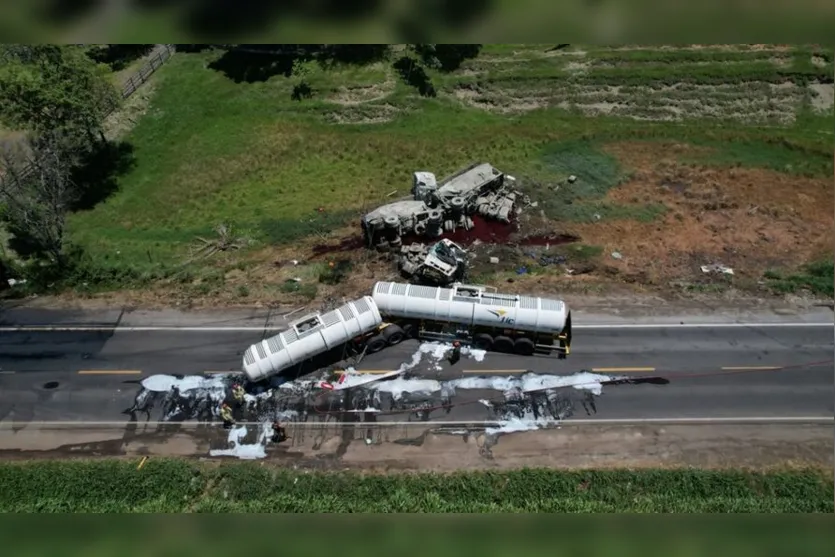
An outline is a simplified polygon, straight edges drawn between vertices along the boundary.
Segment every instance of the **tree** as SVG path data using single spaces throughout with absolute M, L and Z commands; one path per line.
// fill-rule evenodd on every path
M 442 70 L 448 72 L 458 69 L 464 60 L 475 58 L 478 56 L 481 50 L 481 44 L 433 44 L 417 43 L 411 45 L 413 50 L 419 55 L 424 64 L 428 67 Z
M 82 47 L 74 45 L 1 45 L 0 50 L 0 122 L 7 128 L 30 131 L 36 136 L 58 130 L 67 136 L 83 138 L 92 142 L 98 138 L 104 141 L 102 126 L 105 117 L 119 106 L 121 97 L 107 77 L 110 70 L 103 64 L 98 64 L 85 55 Z
M 29 140 L 27 145 L 6 146 L 0 154 L 0 160 L 4 173 L 0 181 L 0 215 L 12 237 L 8 245 L 23 258 L 47 258 L 59 267 L 65 264 L 65 241 L 66 217 L 74 200 L 78 195 L 78 189 L 70 176 L 75 162 L 72 148 L 66 145 L 67 137 L 55 132 L 44 134 L 34 140 Z

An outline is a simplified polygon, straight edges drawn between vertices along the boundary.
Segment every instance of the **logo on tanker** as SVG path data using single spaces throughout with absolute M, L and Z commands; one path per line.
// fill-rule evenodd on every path
M 500 323 L 504 323 L 510 325 L 511 325 L 516 321 L 511 318 L 506 316 L 508 312 L 503 309 L 498 309 L 496 310 L 488 310 L 488 312 L 494 315 L 498 318 Z

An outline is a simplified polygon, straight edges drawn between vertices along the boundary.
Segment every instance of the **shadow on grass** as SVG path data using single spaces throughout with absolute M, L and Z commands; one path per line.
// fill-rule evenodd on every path
M 149 53 L 154 48 L 154 44 L 108 44 L 106 45 L 97 45 L 89 49 L 86 55 L 90 58 L 99 63 L 107 64 L 114 71 L 119 71 L 125 68 L 133 62 L 139 59 Z
M 80 187 L 79 196 L 71 207 L 71 211 L 81 211 L 91 209 L 117 191 L 119 186 L 118 179 L 132 169 L 136 163 L 133 146 L 129 143 L 120 141 L 96 144 L 72 172 L 72 180 Z
M 287 244 L 306 237 L 317 235 L 325 235 L 332 231 L 345 225 L 359 217 L 359 211 L 340 211 L 331 213 L 315 213 L 308 217 L 297 219 L 265 219 L 261 221 L 259 227 L 266 242 L 273 245 Z
M 404 83 L 416 89 L 422 97 L 436 97 L 436 90 L 424 68 L 412 58 L 408 56 L 402 56 L 393 64 L 393 68 L 397 71 Z

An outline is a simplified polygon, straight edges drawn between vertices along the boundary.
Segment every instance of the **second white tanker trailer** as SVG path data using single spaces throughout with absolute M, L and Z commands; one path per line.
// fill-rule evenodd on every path
M 568 306 L 562 301 L 545 298 L 497 293 L 487 287 L 458 284 L 448 288 L 378 281 L 370 295 L 348 303 L 329 312 L 310 314 L 289 324 L 287 329 L 250 347 L 243 357 L 243 371 L 251 381 L 259 381 L 324 354 L 332 354 L 338 361 L 347 351 L 373 353 L 411 338 L 447 342 L 458 340 L 486 350 L 524 355 L 541 354 L 556 354 L 563 359 L 570 353 L 571 335 L 571 315 Z

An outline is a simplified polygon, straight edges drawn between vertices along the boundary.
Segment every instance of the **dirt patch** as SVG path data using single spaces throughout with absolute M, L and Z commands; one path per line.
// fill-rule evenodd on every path
M 766 123 L 786 125 L 793 122 L 802 103 L 804 90 L 791 82 L 777 85 L 758 82 L 743 82 L 735 84 L 709 85 L 680 83 L 661 86 L 598 86 L 567 82 L 557 86 L 545 87 L 527 85 L 523 88 L 509 83 L 492 82 L 484 84 L 463 84 L 450 91 L 451 96 L 466 105 L 497 113 L 519 113 L 550 106 L 579 112 L 587 116 L 606 115 L 618 115 L 640 120 L 679 121 L 692 118 L 734 120 L 746 123 Z M 577 71 L 583 71 L 579 65 Z
M 327 123 L 348 125 L 385 123 L 393 120 L 397 117 L 405 112 L 404 108 L 395 106 L 387 103 L 383 104 L 369 104 L 373 101 L 369 100 L 368 101 L 348 103 L 341 103 L 345 107 L 341 110 L 336 110 L 323 113 L 323 118 Z
M 817 55 L 812 55 L 811 60 L 812 64 L 818 67 L 825 67 L 829 65 L 829 64 L 824 57 Z
M 327 100 L 336 104 L 347 106 L 353 106 L 383 100 L 395 90 L 396 82 L 390 75 L 385 82 L 377 84 L 361 86 L 347 87 L 341 87 L 331 96 Z
M 757 281 L 767 269 L 801 264 L 831 250 L 831 233 L 835 208 L 831 184 L 827 180 L 800 178 L 761 169 L 721 169 L 682 165 L 674 159 L 693 150 L 689 147 L 672 145 L 660 146 L 622 143 L 608 146 L 609 151 L 635 170 L 634 179 L 610 192 L 608 200 L 623 205 L 661 203 L 668 208 L 665 218 L 656 222 L 613 221 L 565 225 L 565 230 L 583 238 L 585 242 L 603 247 L 605 263 L 614 275 L 639 278 L 642 284 L 663 286 L 675 281 L 701 281 L 704 277 L 699 266 L 720 262 L 735 269 L 735 280 Z M 619 259 L 610 257 L 615 251 L 623 256 Z
M 831 84 L 813 83 L 808 86 L 811 93 L 811 101 L 813 109 L 818 112 L 831 112 L 835 103 L 835 85 Z
M 156 83 L 152 76 L 148 81 L 135 91 L 129 98 L 125 100 L 121 109 L 106 118 L 103 125 L 105 135 L 108 139 L 113 140 L 123 138 L 136 124 L 141 116 L 147 113 L 150 107 L 151 103 L 156 91 Z
M 567 424 L 557 429 L 488 436 L 481 430 L 465 434 L 451 433 L 421 425 L 382 428 L 368 427 L 320 431 L 293 429 L 287 444 L 267 446 L 268 462 L 274 465 L 316 469 L 352 468 L 373 472 L 413 470 L 446 472 L 460 470 L 536 467 L 569 469 L 626 467 L 657 468 L 693 467 L 706 468 L 746 467 L 754 470 L 806 466 L 831 468 L 833 464 L 833 444 L 830 425 L 771 425 L 575 426 Z M 95 443 L 72 432 L 65 432 L 65 444 L 56 447 L 53 442 L 40 444 L 33 440 L 44 433 L 21 432 L 16 435 L 18 446 L 3 442 L 3 458 L 16 459 L 106 456 L 187 456 L 206 459 L 209 448 L 224 448 L 226 432 L 219 428 L 190 429 L 168 434 L 158 432 L 139 435 L 133 440 L 123 442 L 119 435 L 110 443 Z

